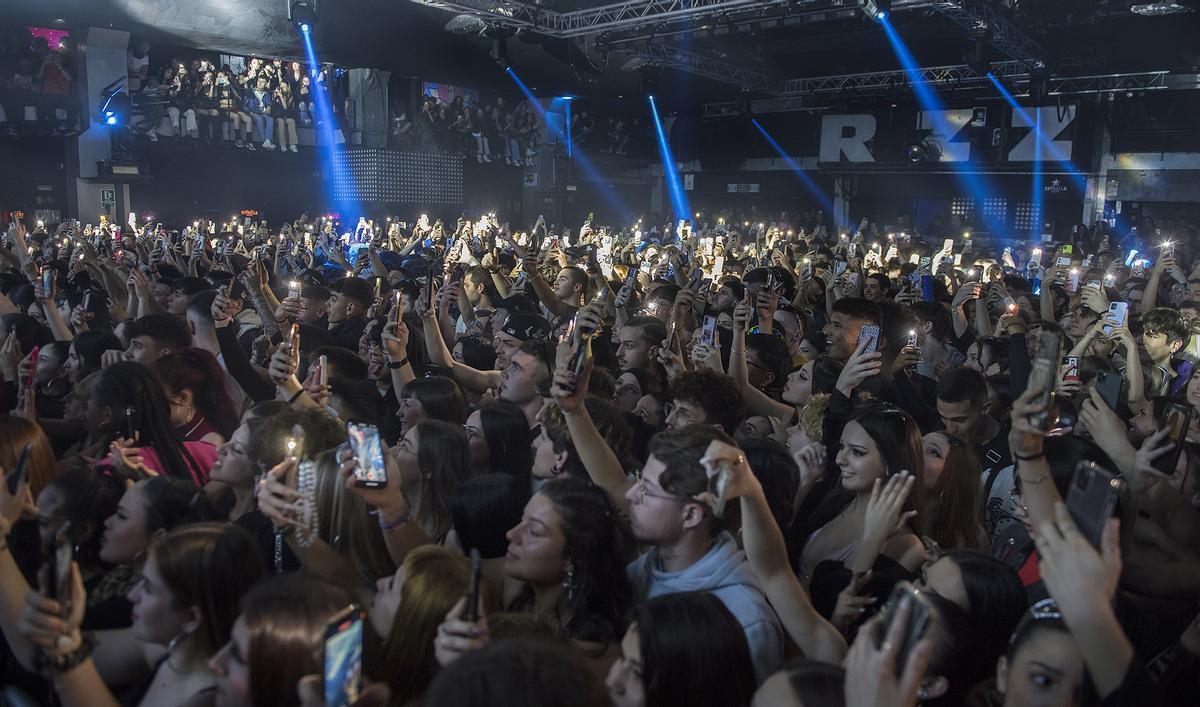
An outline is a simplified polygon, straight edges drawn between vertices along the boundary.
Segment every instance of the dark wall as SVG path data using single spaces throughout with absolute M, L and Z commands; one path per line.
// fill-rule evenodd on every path
M 66 179 L 64 170 L 65 144 L 63 138 L 26 138 L 19 141 L 0 140 L 0 214 L 15 210 L 24 210 L 29 218 L 33 218 L 36 211 L 56 211 L 65 216 L 67 212 Z M 6 223 L 6 217 L 0 217 Z

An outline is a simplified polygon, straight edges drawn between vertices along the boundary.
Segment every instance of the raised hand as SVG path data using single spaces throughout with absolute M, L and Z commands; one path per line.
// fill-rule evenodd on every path
M 882 354 L 878 351 L 868 353 L 865 349 L 869 342 L 868 338 L 858 342 L 855 350 L 847 361 L 840 374 L 835 387 L 847 397 L 851 396 L 853 390 L 870 377 L 878 375 L 882 369 Z
M 478 607 L 480 620 L 474 623 L 465 620 L 467 599 L 463 596 L 446 616 L 439 628 L 434 642 L 436 659 L 443 668 L 449 665 L 466 653 L 483 648 L 490 640 L 489 628 L 482 601 Z
M 907 530 L 907 522 L 916 515 L 916 511 L 903 511 L 904 503 L 914 487 L 916 477 L 905 469 L 887 479 L 886 485 L 881 478 L 875 480 L 866 508 L 863 536 L 865 540 L 882 542 Z

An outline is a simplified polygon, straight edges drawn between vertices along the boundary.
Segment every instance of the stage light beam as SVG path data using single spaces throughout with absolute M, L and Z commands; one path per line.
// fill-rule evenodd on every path
M 664 178 L 667 184 L 676 221 L 683 220 L 690 220 L 692 212 L 682 185 L 669 144 L 658 113 L 654 96 L 649 94 L 648 99 L 656 132 L 660 155 L 664 170 Z
M 329 188 L 328 201 L 341 216 L 344 223 L 356 221 L 360 207 L 356 185 L 350 173 L 344 147 L 336 144 L 336 122 L 328 94 L 328 86 L 319 80 L 320 69 L 311 32 L 301 32 L 309 68 L 317 123 L 315 132 L 318 151 L 322 155 L 329 177 Z
M 809 192 L 817 201 L 825 212 L 833 215 L 837 229 L 842 230 L 844 225 L 831 200 L 812 178 L 783 148 L 766 130 L 757 119 L 752 117 L 751 122 Z

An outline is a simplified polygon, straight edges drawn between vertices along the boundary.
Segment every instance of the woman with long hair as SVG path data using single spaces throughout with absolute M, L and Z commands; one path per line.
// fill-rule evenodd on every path
M 217 449 L 217 457 L 210 471 L 210 481 L 227 485 L 234 498 L 228 516 L 229 521 L 234 521 L 254 509 L 254 489 L 255 483 L 264 470 L 249 454 L 252 436 L 262 427 L 262 421 L 268 417 L 287 413 L 291 408 L 283 401 L 265 401 L 254 405 L 243 414 L 241 423 L 228 439 Z
M 216 456 L 216 446 L 205 442 L 181 441 L 171 423 L 170 407 L 161 382 L 151 369 L 133 362 L 120 362 L 105 369 L 100 373 L 88 405 L 88 416 L 102 428 L 106 436 L 111 440 L 109 462 L 115 467 L 134 474 L 159 474 L 192 481 L 198 488 L 204 485 Z
M 471 464 L 477 473 L 499 473 L 508 474 L 528 482 L 533 462 L 533 457 L 528 438 L 529 425 L 525 415 L 516 404 L 506 400 L 497 400 L 481 405 L 469 415 L 464 426 L 468 436 Z
M 298 152 L 297 119 L 297 107 L 291 84 L 286 81 L 281 81 L 274 92 L 272 111 L 275 122 L 275 135 L 281 152 L 289 149 L 293 153 Z
M 72 383 L 77 384 L 90 374 L 100 370 L 102 354 L 106 351 L 113 350 L 124 350 L 120 340 L 112 332 L 89 329 L 78 334 L 70 343 L 67 359 L 64 367 L 68 374 Z
M 631 622 L 621 643 L 620 656 L 608 673 L 607 683 L 615 707 L 736 707 L 749 705 L 756 688 L 754 669 L 744 631 L 738 621 L 719 599 L 709 592 L 667 594 L 651 599 L 634 609 Z
M 961 439 L 942 431 L 927 433 L 923 438 L 923 459 L 928 519 L 925 524 L 929 538 L 945 549 L 956 548 L 985 549 L 985 536 L 981 522 L 981 467 L 974 450 Z
M 423 420 L 438 420 L 457 425 L 463 425 L 467 418 L 466 403 L 461 390 L 456 382 L 440 375 L 425 378 L 416 378 L 404 385 L 399 394 L 400 402 L 399 414 L 402 425 L 402 434 L 411 429 Z
M 241 596 L 263 575 L 263 568 L 253 548 L 253 541 L 244 531 L 228 525 L 197 524 L 167 533 L 151 547 L 141 571 L 141 577 L 128 596 L 133 604 L 132 641 L 110 642 L 83 635 L 81 625 L 87 600 L 78 568 L 74 567 L 58 601 L 30 591 L 18 625 L 20 639 L 40 650 L 45 664 L 55 667 L 54 687 L 63 705 L 209 705 L 214 682 L 206 662 L 228 640 Z M 110 692 L 106 682 L 116 682 L 118 673 L 139 682 L 119 699 Z
M 600 667 L 606 670 L 624 633 L 633 592 L 625 570 L 626 558 L 623 552 L 626 544 L 617 521 L 615 509 L 607 494 L 592 483 L 565 477 L 545 483 L 527 504 L 520 523 L 508 532 L 509 545 L 505 567 L 507 577 L 522 584 L 522 589 L 508 609 L 530 613 L 546 622 L 560 635 L 569 639 Z
M 231 436 L 237 424 L 237 417 L 233 403 L 224 386 L 224 372 L 211 352 L 197 348 L 185 348 L 175 353 L 166 355 L 154 362 L 153 367 L 162 380 L 164 392 L 170 405 L 171 423 L 182 441 L 202 441 L 218 446 Z

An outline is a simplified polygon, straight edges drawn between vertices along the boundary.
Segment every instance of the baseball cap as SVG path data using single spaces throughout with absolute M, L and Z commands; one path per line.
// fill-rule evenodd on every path
M 522 341 L 526 341 L 534 338 L 547 336 L 551 330 L 549 322 L 539 315 L 526 312 L 515 311 L 511 313 L 500 328 L 502 332 Z

